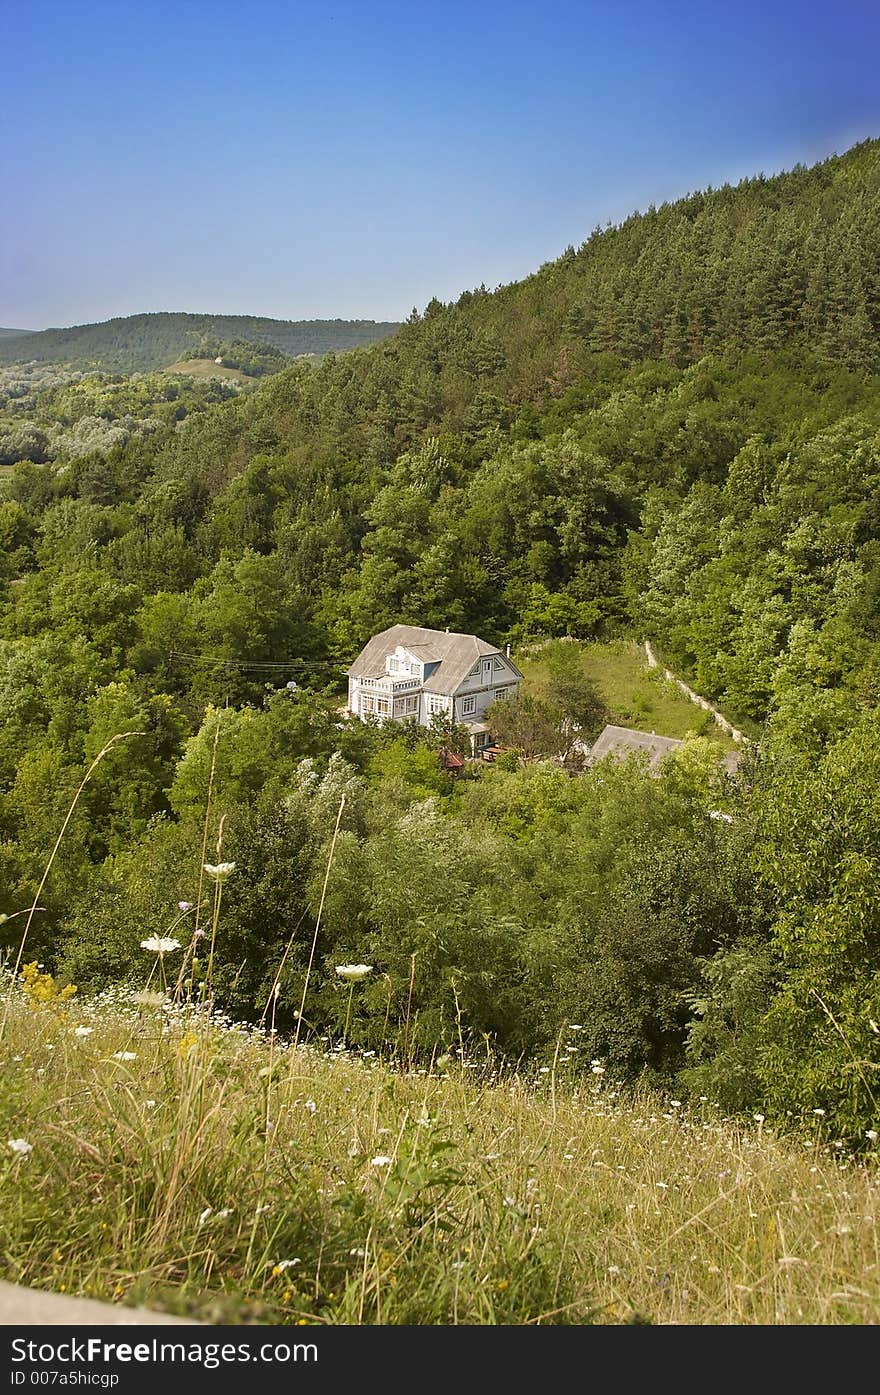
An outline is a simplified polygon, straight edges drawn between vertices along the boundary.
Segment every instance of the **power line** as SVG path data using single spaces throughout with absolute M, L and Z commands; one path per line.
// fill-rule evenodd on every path
M 197 662 L 242 669 L 265 671 L 321 668 L 337 670 L 349 668 L 349 661 L 311 660 L 260 661 L 246 661 L 224 658 L 203 654 L 195 654 L 184 651 L 171 650 L 166 652 L 168 658 L 185 659 Z

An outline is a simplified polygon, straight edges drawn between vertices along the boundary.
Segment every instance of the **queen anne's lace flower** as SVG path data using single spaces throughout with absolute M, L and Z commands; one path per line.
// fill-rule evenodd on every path
M 147 939 L 141 941 L 141 946 L 144 950 L 160 954 L 170 953 L 179 948 L 180 948 L 180 941 L 172 938 L 156 936 L 152 936 Z
M 234 871 L 236 867 L 236 862 L 222 862 L 218 864 L 204 864 L 204 870 L 208 877 L 217 882 L 222 882 Z
M 356 981 L 364 979 L 368 974 L 372 972 L 373 966 L 362 964 L 348 964 L 336 966 L 336 974 L 340 977 L 349 981 Z

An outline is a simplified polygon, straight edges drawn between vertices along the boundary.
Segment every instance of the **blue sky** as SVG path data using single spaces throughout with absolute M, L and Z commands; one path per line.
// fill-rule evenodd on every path
M 700 187 L 817 160 L 880 131 L 880 5 L 871 0 L 506 0 L 308 0 L 141 0 L 5 1 L 1 163 L 4 215 L 0 224 L 0 325 L 39 328 L 162 309 L 311 317 L 401 318 L 434 295 L 447 300 L 469 287 L 518 279 L 611 219 Z

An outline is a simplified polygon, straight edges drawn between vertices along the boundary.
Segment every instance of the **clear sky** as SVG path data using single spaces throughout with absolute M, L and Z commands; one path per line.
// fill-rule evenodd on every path
M 874 0 L 246 0 L 2 0 L 4 45 L 0 157 L 0 325 L 35 329 L 159 309 L 261 314 L 285 318 L 340 317 L 403 318 L 414 305 L 522 277 L 611 219 L 700 187 L 816 160 L 880 132 L 880 2 Z

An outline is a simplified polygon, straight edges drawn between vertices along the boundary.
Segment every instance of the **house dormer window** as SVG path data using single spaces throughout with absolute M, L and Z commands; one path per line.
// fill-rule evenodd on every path
M 390 673 L 398 673 L 400 669 L 400 663 L 398 659 L 391 657 L 388 661 L 388 669 Z

